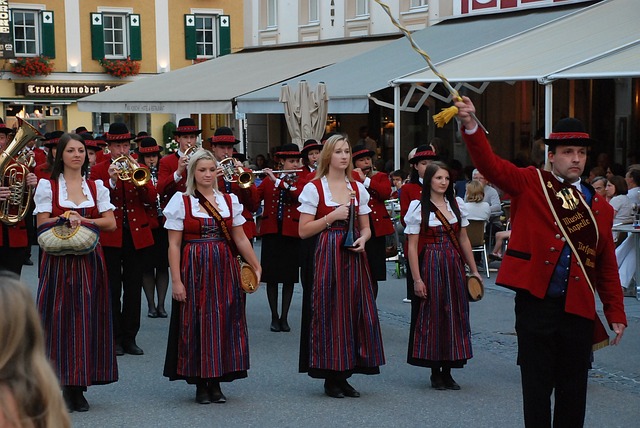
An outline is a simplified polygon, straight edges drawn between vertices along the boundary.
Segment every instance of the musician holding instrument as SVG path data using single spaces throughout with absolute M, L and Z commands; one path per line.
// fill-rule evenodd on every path
M 304 290 L 303 301 L 303 326 L 308 325 L 310 330 L 300 333 L 308 335 L 308 348 L 304 348 L 301 339 L 300 372 L 307 372 L 310 377 L 324 379 L 325 394 L 333 398 L 359 397 L 360 393 L 346 381 L 353 373 L 378 374 L 380 365 L 385 364 L 381 332 L 370 272 L 364 251 L 366 242 L 371 236 L 369 221 L 369 194 L 363 185 L 352 178 L 351 148 L 345 136 L 337 134 L 329 138 L 324 145 L 315 179 L 306 184 L 299 198 L 300 204 L 299 234 L 303 239 L 315 237 L 314 266 L 308 267 L 315 273 L 311 290 Z
M 96 165 L 91 171 L 91 179 L 103 181 L 109 189 L 111 201 L 116 208 L 114 213 L 118 227 L 115 231 L 101 233 L 100 241 L 104 249 L 109 275 L 109 281 L 112 299 L 112 311 L 117 355 L 129 354 L 134 355 L 142 355 L 143 351 L 136 343 L 136 337 L 140 327 L 141 295 L 144 268 L 148 265 L 152 247 L 154 243 L 151 226 L 145 210 L 145 204 L 156 204 L 156 190 L 150 179 L 150 172 L 146 167 L 138 165 L 129 155 L 130 141 L 133 137 L 124 123 L 113 123 L 105 136 L 110 152 L 110 158 Z
M 20 126 L 13 140 L 8 144 L 8 135 L 14 131 L 3 123 L 0 123 L 0 172 L 2 176 L 2 182 L 0 182 L 0 269 L 5 269 L 20 275 L 23 263 L 28 253 L 29 241 L 25 219 L 31 202 L 33 190 L 37 184 L 37 176 L 30 171 L 26 160 L 22 159 L 20 155 L 27 143 L 39 134 L 35 129 L 20 119 Z
M 82 255 L 60 255 L 43 252 L 41 273 L 39 281 L 37 301 L 44 328 L 47 354 L 62 387 L 65 400 L 69 411 L 89 411 L 89 404 L 83 394 L 90 385 L 111 383 L 118 380 L 118 374 L 112 324 L 110 292 L 102 246 L 98 244 L 94 250 Z M 65 134 L 60 138 L 51 178 L 40 180 L 34 197 L 36 204 L 35 212 L 39 228 L 45 228 L 59 221 L 60 216 L 68 216 L 70 226 L 93 223 L 103 234 L 116 229 L 116 223 L 108 190 L 100 179 L 95 181 L 85 178 L 89 163 L 82 137 L 76 134 Z
M 154 204 L 149 204 L 145 206 L 152 230 L 154 242 L 151 259 L 146 267 L 143 277 L 143 288 L 147 301 L 149 318 L 167 318 L 168 314 L 165 309 L 165 303 L 169 280 L 169 267 L 167 250 L 168 246 L 168 236 L 167 231 L 164 227 L 164 218 L 159 193 Z M 147 136 L 139 139 L 137 151 L 139 165 L 148 167 L 151 175 L 151 181 L 156 187 L 158 180 L 158 169 L 159 163 L 162 158 L 162 149 L 154 138 Z M 155 299 L 157 291 L 157 306 Z
M 238 259 L 234 255 L 233 247 L 253 268 L 259 282 L 261 268 L 253 249 L 243 230 L 242 207 L 236 195 L 222 193 L 217 187 L 217 163 L 212 153 L 204 148 L 192 154 L 187 170 L 187 192 L 175 194 L 164 209 L 165 227 L 169 232 L 169 255 L 173 299 L 164 375 L 171 380 L 183 380 L 196 385 L 196 402 L 200 404 L 223 403 L 227 400 L 221 390 L 220 383 L 247 377 L 250 362 L 247 326 L 245 312 L 245 295 L 240 287 L 241 275 Z
M 174 138 L 178 144 L 178 150 L 174 153 L 163 157 L 160 161 L 158 171 L 157 191 L 160 196 L 162 208 L 167 203 L 176 192 L 184 192 L 186 189 L 186 169 L 189 159 L 189 154 L 198 149 L 198 137 L 203 131 L 196 126 L 195 121 L 190 117 L 180 119 L 178 126 L 173 132 Z
M 236 195 L 243 206 L 243 216 L 246 221 L 243 226 L 246 235 L 251 243 L 257 234 L 256 226 L 253 215 L 260 207 L 260 202 L 256 185 L 254 183 L 254 177 L 249 169 L 245 168 L 242 163 L 232 157 L 233 153 L 233 146 L 240 142 L 235 137 L 232 130 L 227 127 L 218 127 L 213 136 L 210 140 L 212 148 L 211 149 L 219 165 L 218 189 L 224 193 L 228 194 L 232 193 Z M 244 171 L 245 175 L 247 181 L 239 180 L 237 174 L 233 179 L 228 176 L 229 164 L 239 173 Z M 223 161 L 228 164 L 224 167 L 220 165 Z M 223 160 L 230 158 L 227 162 Z M 227 174 L 224 173 L 226 168 Z
M 308 175 L 315 172 L 317 168 L 318 162 L 322 148 L 322 143 L 314 139 L 307 139 L 304 143 L 301 153 L 303 161 L 303 168 L 306 174 L 304 175 Z
M 363 145 L 358 145 L 353 148 L 352 159 L 354 165 L 353 176 L 355 180 L 363 184 L 371 196 L 368 204 L 371 209 L 369 219 L 372 235 L 366 243 L 366 252 L 373 281 L 374 297 L 378 295 L 378 281 L 386 281 L 386 236 L 394 234 L 394 227 L 384 201 L 390 198 L 391 192 L 391 185 L 387 173 L 376 171 L 373 164 L 374 151 L 368 149 Z
M 298 233 L 298 227 L 300 214 L 297 209 L 299 205 L 298 198 L 302 190 L 298 183 L 299 175 L 304 172 L 300 167 L 300 154 L 299 147 L 295 144 L 285 144 L 276 151 L 275 158 L 279 163 L 280 171 L 268 169 L 262 171 L 268 176 L 258 187 L 259 200 L 264 200 L 264 209 L 260 229 L 260 234 L 262 238 L 261 253 L 261 261 L 264 267 L 262 279 L 267 285 L 267 295 L 272 317 L 270 330 L 274 332 L 290 332 L 290 327 L 287 318 L 293 294 L 294 284 L 299 281 L 299 269 L 298 256 L 300 249 L 300 239 Z M 281 312 L 278 316 L 278 283 L 283 283 Z

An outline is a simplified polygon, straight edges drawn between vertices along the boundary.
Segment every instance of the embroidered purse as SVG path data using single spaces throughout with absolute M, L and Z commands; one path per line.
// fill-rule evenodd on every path
M 84 255 L 94 251 L 99 241 L 99 229 L 97 225 L 90 223 L 83 223 L 75 227 L 70 226 L 68 211 L 64 215 L 59 217 L 58 221 L 42 225 L 37 229 L 38 243 L 42 249 L 49 254 L 57 256 L 68 255 Z

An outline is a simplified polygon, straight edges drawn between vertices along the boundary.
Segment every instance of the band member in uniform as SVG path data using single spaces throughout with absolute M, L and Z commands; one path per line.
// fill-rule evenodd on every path
M 177 129 L 173 132 L 174 137 L 178 144 L 178 150 L 173 154 L 165 156 L 161 159 L 159 166 L 158 173 L 157 191 L 160 197 L 163 208 L 173 195 L 177 192 L 184 192 L 186 189 L 186 169 L 188 161 L 188 157 L 183 155 L 189 148 L 197 146 L 198 137 L 203 131 L 197 127 L 194 120 L 189 117 L 180 119 Z
M 5 269 L 20 275 L 23 264 L 27 257 L 29 249 L 29 240 L 27 230 L 26 219 L 23 219 L 14 224 L 8 224 L 4 221 L 0 220 L 0 269 Z M 0 171 L 0 204 L 7 204 L 12 195 L 12 189 L 5 184 L 4 171 Z M 6 127 L 5 123 L 0 123 L 0 153 L 5 152 L 10 146 L 8 139 L 8 135 L 13 132 L 11 128 Z M 24 183 L 32 188 L 37 185 L 37 178 L 34 173 L 30 172 L 24 178 Z M 15 161 L 10 160 L 5 167 L 5 171 Z M 11 153 L 10 155 L 15 158 L 18 153 Z
M 267 295 L 272 317 L 270 329 L 274 332 L 290 332 L 290 327 L 287 318 L 293 294 L 294 285 L 299 279 L 299 271 L 298 256 L 300 248 L 300 239 L 298 233 L 299 218 L 300 214 L 297 209 L 299 205 L 298 198 L 302 188 L 298 187 L 298 179 L 300 172 L 286 173 L 280 173 L 276 170 L 264 169 L 267 176 L 258 187 L 259 200 L 264 200 L 264 209 L 259 233 L 262 238 L 261 255 L 261 262 L 264 268 L 262 279 L 267 285 Z M 275 156 L 279 164 L 280 170 L 287 171 L 300 169 L 300 152 L 297 144 L 286 144 L 276 151 Z M 283 283 L 282 294 L 282 308 L 278 316 L 278 283 Z
M 64 133 L 64 131 L 53 131 L 53 132 L 45 134 L 42 140 L 43 147 L 47 148 L 46 162 L 39 164 L 34 168 L 34 172 L 38 179 L 46 179 L 50 178 L 51 174 L 52 167 L 56 154 L 57 150 L 57 146 L 59 139 Z
M 442 162 L 434 162 L 426 167 L 421 200 L 412 200 L 405 220 L 407 225 L 405 231 L 408 236 L 407 254 L 414 284 L 408 354 L 408 364 L 431 368 L 431 387 L 438 390 L 460 390 L 459 386 L 451 376 L 451 368 L 462 368 L 472 356 L 468 293 L 464 263 L 468 264 L 470 273 L 480 278 L 466 231 L 468 225 L 467 214 L 462 199 L 455 197 L 449 170 Z
M 394 228 L 384 202 L 391 196 L 391 184 L 386 173 L 376 171 L 373 167 L 372 159 L 376 153 L 362 145 L 358 145 L 353 148 L 352 159 L 354 165 L 353 174 L 354 179 L 364 185 L 370 195 L 369 204 L 370 210 L 369 219 L 372 236 L 366 243 L 366 252 L 373 281 L 374 294 L 377 298 L 378 290 L 378 281 L 386 281 L 386 236 L 394 234 Z
M 109 281 L 112 299 L 112 309 L 117 355 L 129 354 L 134 355 L 143 355 L 143 350 L 136 344 L 136 337 L 140 327 L 141 295 L 144 268 L 148 265 L 153 241 L 152 230 L 145 209 L 145 204 L 152 205 L 156 203 L 156 190 L 151 180 L 143 185 L 135 185 L 132 180 L 124 181 L 119 178 L 119 173 L 124 167 L 113 161 L 120 157 L 129 155 L 130 140 L 133 138 L 124 123 L 113 123 L 105 136 L 110 152 L 110 158 L 95 166 L 91 172 L 91 179 L 102 180 L 109 189 L 111 202 L 116 208 L 114 212 L 118 228 L 114 231 L 102 233 L 100 239 L 103 246 L 109 274 Z
M 525 426 L 530 427 L 548 427 L 583 426 L 585 415 L 588 371 L 591 366 L 592 350 L 609 345 L 609 337 L 596 312 L 596 290 L 609 326 L 615 335 L 610 344 L 619 344 L 627 325 L 612 233 L 613 210 L 606 200 L 580 181 L 587 158 L 587 147 L 593 143 L 581 122 L 573 117 L 558 121 L 546 142 L 551 172 L 532 167 L 520 168 L 494 154 L 485 134 L 474 119 L 475 107 L 467 96 L 456 104 L 462 128 L 461 132 L 473 162 L 487 179 L 512 197 L 512 234 L 495 283 L 515 290 L 515 323 L 518 342 L 518 362 L 521 372 Z M 552 392 L 555 398 L 552 418 L 550 399 Z
M 161 210 L 159 194 L 154 204 L 145 206 L 152 230 L 154 241 L 151 260 L 145 270 L 143 278 L 143 287 L 148 305 L 148 318 L 166 318 L 165 301 L 169 283 L 168 244 L 168 236 L 167 231 L 164 227 L 164 217 Z M 153 137 L 142 137 L 138 142 L 137 150 L 139 163 L 149 168 L 151 175 L 151 180 L 156 186 L 158 179 L 158 169 L 162 149 Z M 158 299 L 157 306 L 155 302 L 156 290 Z
M 189 384 L 196 384 L 196 402 L 202 404 L 226 402 L 219 383 L 247 377 L 249 366 L 249 350 L 245 308 L 245 297 L 240 286 L 240 266 L 232 251 L 232 245 L 236 247 L 238 252 L 255 270 L 260 281 L 261 267 L 250 243 L 244 234 L 242 208 L 236 196 L 222 193 L 217 188 L 217 164 L 211 151 L 201 149 L 191 156 L 187 172 L 187 192 L 173 195 L 164 211 L 166 218 L 165 226 L 169 231 L 169 255 L 172 283 L 172 311 L 164 370 L 164 375 L 171 380 L 185 379 Z
M 299 233 L 302 238 L 308 238 L 317 234 L 312 291 L 308 349 L 301 349 L 301 361 L 306 356 L 306 367 L 301 365 L 301 372 L 308 372 L 309 376 L 325 380 L 324 387 L 326 395 L 334 398 L 359 397 L 360 393 L 346 381 L 353 373 L 378 374 L 380 365 L 385 363 L 380 327 L 368 263 L 364 253 L 366 241 L 370 238 L 368 193 L 362 184 L 354 181 L 352 177 L 351 149 L 345 136 L 335 135 L 326 140 L 317 171 L 317 178 L 305 185 L 300 197 L 300 215 Z M 353 237 L 353 242 L 346 242 L 349 237 Z
M 224 193 L 230 194 L 231 193 L 235 194 L 244 208 L 243 215 L 246 221 L 243 225 L 246 237 L 252 242 L 257 233 L 253 213 L 257 212 L 260 207 L 260 203 L 257 188 L 253 183 L 246 188 L 241 188 L 237 182 L 232 183 L 225 181 L 221 174 L 218 178 L 218 189 Z M 210 140 L 212 148 L 211 149 L 218 162 L 228 157 L 232 157 L 234 145 L 241 142 L 235 138 L 232 130 L 227 127 L 220 127 L 215 130 L 214 136 Z M 251 171 L 243 166 L 239 161 L 235 160 L 235 165 L 241 168 L 245 171 Z M 219 166 L 220 173 L 222 168 Z
M 310 139 L 305 141 L 301 152 L 303 163 L 304 176 L 314 172 L 317 168 L 318 161 L 320 157 L 320 153 L 323 147 L 321 143 L 314 139 Z
M 60 381 L 69 411 L 89 411 L 89 405 L 83 394 L 90 385 L 111 383 L 118 380 L 118 372 L 113 338 L 110 292 L 102 247 L 98 244 L 94 251 L 84 255 L 51 255 L 44 251 L 37 300 L 45 332 L 47 354 Z M 90 223 L 102 231 L 113 231 L 116 227 L 113 211 L 115 207 L 110 202 L 109 191 L 100 180 L 94 181 L 86 179 L 88 160 L 82 138 L 76 134 L 64 134 L 60 139 L 51 179 L 40 179 L 35 196 L 38 226 L 57 222 L 59 216 L 69 214 L 70 226 Z

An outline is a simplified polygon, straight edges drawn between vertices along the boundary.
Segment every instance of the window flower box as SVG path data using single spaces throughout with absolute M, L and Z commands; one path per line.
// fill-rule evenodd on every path
M 140 71 L 140 62 L 128 58 L 126 59 L 117 60 L 103 59 L 99 61 L 104 68 L 107 73 L 117 78 L 121 78 L 138 75 Z
M 42 56 L 35 57 L 25 57 L 17 58 L 15 63 L 12 66 L 12 73 L 25 77 L 32 77 L 38 75 L 45 76 L 51 74 L 54 70 L 53 63 L 49 58 Z

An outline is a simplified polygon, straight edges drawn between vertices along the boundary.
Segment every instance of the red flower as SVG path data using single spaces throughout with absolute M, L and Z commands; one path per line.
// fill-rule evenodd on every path
M 18 58 L 16 62 L 13 64 L 12 71 L 15 74 L 26 77 L 32 77 L 36 75 L 41 75 L 45 76 L 51 74 L 53 71 L 53 63 L 49 58 L 42 56 L 36 57 L 26 57 Z
M 139 74 L 140 70 L 140 63 L 137 61 L 131 60 L 128 56 L 126 60 L 115 60 L 103 59 L 99 61 L 104 68 L 107 73 L 115 77 L 122 78 L 129 76 L 133 76 Z

